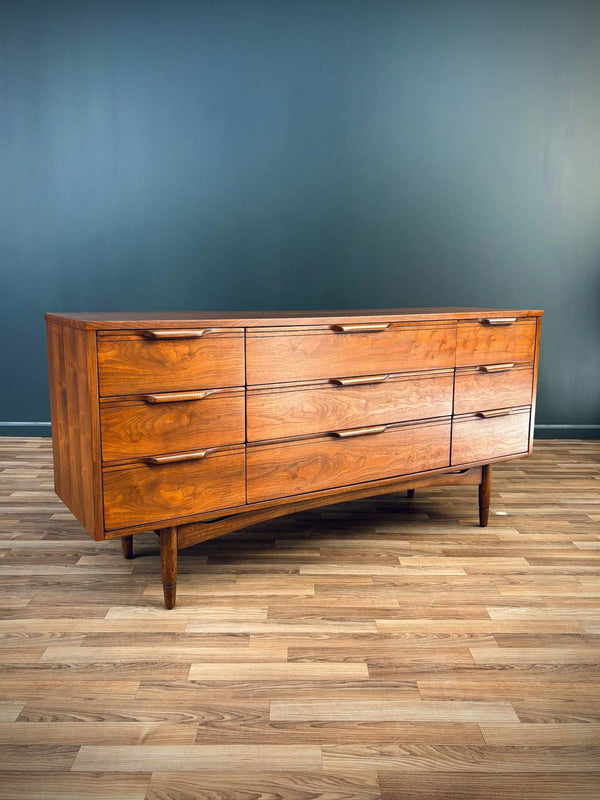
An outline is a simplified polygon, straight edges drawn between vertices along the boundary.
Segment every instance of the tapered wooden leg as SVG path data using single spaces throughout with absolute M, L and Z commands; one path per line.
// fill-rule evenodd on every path
M 415 494 L 415 490 L 413 489 L 408 489 L 407 492 L 407 498 L 411 499 L 414 498 Z
M 121 538 L 122 549 L 124 558 L 127 559 L 133 559 L 133 536 L 129 535 Z
M 170 527 L 160 530 L 160 545 L 163 589 L 165 608 L 170 609 L 175 608 L 176 598 L 177 566 L 177 527 Z
M 488 523 L 491 490 L 492 470 L 492 466 L 488 464 L 483 466 L 482 471 L 482 480 L 479 486 L 479 521 L 481 527 L 486 527 Z

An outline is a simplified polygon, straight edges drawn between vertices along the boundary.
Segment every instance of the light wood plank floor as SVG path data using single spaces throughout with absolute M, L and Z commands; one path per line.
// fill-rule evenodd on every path
M 0 796 L 5 800 L 82 800 L 185 800 L 189 798 L 295 800 L 410 800 L 470 798 L 577 800 L 600 798 L 600 442 L 538 441 L 534 457 L 495 467 L 490 527 L 478 528 L 475 486 L 417 490 L 415 499 L 392 495 L 277 520 L 181 553 L 177 610 L 163 610 L 157 538 L 152 533 L 136 536 L 134 561 L 122 560 L 120 542 L 93 543 L 54 495 L 49 439 L 0 439 L 0 770 Z

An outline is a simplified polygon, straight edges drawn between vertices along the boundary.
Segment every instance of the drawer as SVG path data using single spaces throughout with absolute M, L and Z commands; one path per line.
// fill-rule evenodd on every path
M 295 495 L 386 478 L 448 466 L 450 446 L 450 420 L 446 418 L 436 421 L 382 427 L 380 432 L 359 435 L 352 431 L 340 431 L 336 437 L 332 435 L 252 446 L 247 448 L 247 492 L 249 504 L 275 498 Z
M 512 409 L 500 409 L 496 411 L 485 411 L 480 413 L 488 416 L 473 414 L 457 417 L 453 420 L 452 439 L 452 464 L 457 465 L 517 454 L 523 454 L 528 451 L 529 441 L 530 407 Z
M 449 415 L 452 411 L 453 370 L 439 372 L 365 376 L 358 378 L 338 378 L 331 381 L 291 386 L 249 389 L 247 395 L 247 431 L 248 441 L 283 438 L 349 428 L 398 422 Z
M 532 398 L 533 374 L 533 365 L 496 364 L 495 365 L 461 368 L 456 371 L 454 398 L 454 413 L 459 414 L 502 407 L 502 408 L 529 405 Z
M 243 388 L 206 390 L 197 392 L 165 393 L 107 400 L 102 401 L 100 410 L 101 424 L 102 455 L 104 462 L 191 450 L 245 442 L 245 409 Z
M 456 366 L 472 366 L 512 362 L 533 362 L 535 352 L 536 326 L 536 318 L 512 318 L 499 316 L 473 321 L 459 323 L 457 329 Z
M 239 386 L 244 384 L 244 338 L 242 329 L 206 329 L 202 330 L 167 330 L 98 335 L 98 366 L 100 394 L 104 396 L 194 390 L 215 387 Z
M 375 324 L 338 325 L 314 327 L 259 328 L 248 331 L 246 347 L 247 384 L 263 384 L 408 371 L 454 367 L 456 326 L 454 322 L 447 323 Z
M 202 457 L 192 453 L 176 455 L 169 457 L 175 459 L 190 459 L 156 464 L 141 462 L 122 467 L 111 467 L 103 469 L 105 528 L 108 530 L 143 525 L 160 527 L 161 523 L 205 512 L 238 506 L 245 504 L 245 455 L 243 446 L 209 452 Z

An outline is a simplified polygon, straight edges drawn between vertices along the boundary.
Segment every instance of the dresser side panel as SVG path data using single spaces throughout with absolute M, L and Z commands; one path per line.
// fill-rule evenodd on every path
M 95 334 L 64 325 L 57 325 L 47 322 L 48 367 L 49 377 L 55 490 L 57 494 L 91 536 L 98 539 L 104 539 L 102 519 L 99 514 L 101 493 L 100 480 L 97 381 L 95 353 Z
M 541 334 L 542 317 L 540 315 L 536 321 L 536 334 L 535 341 L 534 362 L 532 388 L 532 394 L 530 420 L 529 443 L 528 454 L 531 455 L 533 451 L 533 446 L 535 421 L 538 374 L 539 360 L 539 354 Z

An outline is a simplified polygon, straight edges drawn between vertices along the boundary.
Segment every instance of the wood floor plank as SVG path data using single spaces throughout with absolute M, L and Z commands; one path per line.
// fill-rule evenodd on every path
M 568 648 L 550 647 L 492 647 L 483 646 L 470 648 L 471 653 L 477 664 L 538 664 L 542 663 L 555 664 L 579 664 L 586 663 L 596 665 L 600 663 L 600 648 L 594 648 L 585 646 Z
M 203 662 L 270 662 L 287 660 L 287 647 L 276 642 L 257 640 L 240 647 L 182 646 L 178 647 L 168 646 L 141 646 L 119 647 L 94 646 L 78 647 L 56 646 L 47 647 L 40 658 L 41 662 L 78 664 L 85 663 L 121 663 L 158 662 L 162 663 L 173 662 L 180 663 Z
M 378 779 L 375 773 L 340 774 L 319 772 L 250 771 L 228 773 L 207 771 L 182 773 L 164 772 L 155 772 L 152 776 L 146 800 L 181 800 L 185 798 L 208 798 L 217 800 L 252 800 L 257 797 L 272 800 L 346 800 L 381 800 Z
M 405 566 L 378 566 L 359 564 L 334 564 L 301 566 L 300 575 L 382 575 L 389 576 L 420 575 L 462 575 L 467 574 L 462 567 L 438 565 L 432 566 L 409 564 Z
M 578 620 L 570 619 L 548 619 L 536 620 L 534 627 L 529 620 L 517 619 L 446 619 L 442 620 L 414 619 L 376 619 L 377 628 L 381 633 L 408 632 L 475 633 L 514 633 L 529 632 L 533 630 L 540 632 L 570 633 L 582 632 L 583 628 Z
M 68 633 L 119 633 L 140 632 L 140 626 L 139 621 L 125 620 L 101 619 L 74 619 L 66 616 L 65 618 L 9 619 L 0 620 L 0 633 L 12 632 L 25 633 L 31 632 Z M 147 633 L 153 632 L 168 632 L 181 633 L 185 631 L 187 623 L 186 619 L 166 618 L 162 620 L 144 620 L 143 630 Z
M 60 696 L 102 696 L 106 695 L 116 698 L 129 698 L 134 696 L 140 687 L 140 680 L 106 680 L 106 674 L 102 675 L 99 680 L 90 679 L 80 684 L 68 678 L 60 679 L 54 678 L 50 675 L 42 674 L 35 680 L 24 678 L 11 680 L 5 679 L 0 679 L 0 698 L 10 699 L 17 697 L 27 700 Z
M 497 773 L 439 772 L 408 773 L 379 771 L 378 776 L 383 800 L 567 800 L 596 800 L 600 795 L 600 773 L 580 775 L 554 772 L 501 774 Z
M 118 620 L 122 619 L 143 621 L 145 625 L 146 620 L 171 620 L 178 617 L 182 617 L 187 619 L 192 618 L 200 624 L 201 619 L 206 619 L 210 621 L 216 620 L 225 622 L 231 620 L 235 622 L 242 620 L 252 622 L 265 620 L 267 616 L 267 608 L 243 607 L 232 606 L 207 609 L 203 607 L 188 607 L 184 604 L 168 611 L 164 607 L 140 606 L 111 607 L 106 615 L 106 620 Z
M 366 664 L 341 662 L 307 663 L 267 662 L 259 663 L 194 663 L 189 670 L 189 681 L 270 680 L 355 680 L 368 679 L 368 669 Z
M 493 703 L 462 701 L 456 702 L 432 701 L 357 701 L 336 701 L 318 700 L 293 703 L 294 702 L 272 701 L 270 713 L 272 721 L 331 721 L 335 720 L 372 721 L 404 721 L 455 722 L 518 722 L 518 717 L 509 703 Z
M 2 771 L 0 775 L 0 795 L 7 800 L 82 800 L 82 798 L 93 798 L 93 800 L 145 800 L 151 773 L 111 773 L 107 774 L 99 772 L 86 773 L 39 771 L 29 773 L 21 771 Z
M 489 675 L 478 673 L 469 677 L 448 675 L 444 680 L 443 674 L 433 678 L 420 678 L 417 682 L 422 699 L 441 700 L 456 700 L 491 701 L 505 700 L 510 702 L 535 699 L 541 696 L 549 700 L 577 701 L 588 698 L 596 691 L 600 691 L 600 680 L 598 674 L 598 670 L 595 666 L 590 676 L 593 682 L 573 680 L 568 683 L 566 674 L 563 682 L 550 680 L 542 673 L 534 679 L 527 675 L 523 676 L 520 672 L 515 675 L 502 673 Z M 596 708 L 594 703 L 591 708 Z
M 241 680 L 216 683 L 212 681 L 142 681 L 135 699 L 157 700 L 165 697 L 165 692 L 169 692 L 173 698 L 190 703 L 198 702 L 199 697 L 210 697 L 210 701 L 227 704 L 248 701 L 270 701 L 274 699 L 288 700 L 309 699 L 321 699 L 325 696 L 329 699 L 389 699 L 391 694 L 394 698 L 418 699 L 420 697 L 416 680 L 391 681 L 359 680 L 329 680 L 325 683 L 321 680 L 306 679 L 290 681 L 283 679 L 265 679 L 250 681 Z
M 185 723 L 170 724 L 166 723 L 98 722 L 72 724 L 68 722 L 60 723 L 54 722 L 15 722 L 8 724 L 0 724 L 0 745 L 81 745 L 87 744 L 110 745 L 118 744 L 127 745 L 149 744 L 156 745 L 180 745 L 193 744 L 196 739 L 198 725 Z
M 281 743 L 318 744 L 369 743 L 375 741 L 379 743 L 399 743 L 468 744 L 481 745 L 485 743 L 478 725 L 474 723 L 384 722 L 284 722 L 270 721 L 268 711 L 263 713 L 252 712 L 245 714 L 238 710 L 230 711 L 218 707 L 211 719 L 198 726 L 196 744 L 237 743 Z
M 542 607 L 489 607 L 487 610 L 492 619 L 501 620 L 501 619 L 528 620 L 536 621 L 552 619 L 579 620 L 588 620 L 592 622 L 600 622 L 600 610 L 597 608 L 590 609 L 582 608 L 578 609 L 558 608 L 553 608 L 547 607 L 543 608 Z
M 600 710 L 597 704 L 591 703 L 587 699 L 566 697 L 555 698 L 551 696 L 539 700 L 539 694 L 537 698 L 519 699 L 512 702 L 520 721 L 524 723 L 565 724 L 572 723 L 580 723 L 593 724 L 600 723 Z
M 486 745 L 505 746 L 526 746 L 591 745 L 600 746 L 600 723 L 527 724 L 519 723 L 498 724 L 494 723 L 482 723 L 480 726 Z
M 70 770 L 78 753 L 78 746 L 71 746 L 40 744 L 32 746 L 11 743 L 6 745 L 0 745 L 0 763 L 2 770 L 37 771 L 51 770 L 62 771 Z
M 270 770 L 275 764 L 280 771 L 304 771 L 321 770 L 321 748 L 317 745 L 204 745 L 155 747 L 151 745 L 131 746 L 84 746 L 80 748 L 72 768 L 74 771 L 135 772 L 147 771 L 160 772 L 220 771 L 227 772 L 257 770 Z
M 284 636 L 296 633 L 317 635 L 336 632 L 343 633 L 373 633 L 377 631 L 376 623 L 372 620 L 360 621 L 348 620 L 327 619 L 323 620 L 310 620 L 297 622 L 293 621 L 274 622 L 270 621 L 260 622 L 213 622 L 199 623 L 191 620 L 186 629 L 187 633 L 221 633 L 280 634 Z
M 534 748 L 525 746 L 491 747 L 440 745 L 390 745 L 323 745 L 323 769 L 327 771 L 365 770 L 415 772 L 436 770 L 440 771 L 475 772 L 566 772 L 597 773 L 600 756 L 600 747 L 583 745 L 556 747 L 543 746 Z

